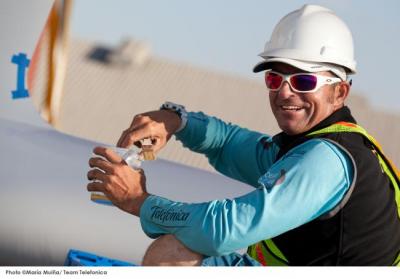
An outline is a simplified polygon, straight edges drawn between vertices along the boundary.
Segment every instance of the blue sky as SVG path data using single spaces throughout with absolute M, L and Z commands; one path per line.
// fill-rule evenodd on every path
M 260 60 L 257 56 L 262 50 L 274 27 L 281 17 L 308 2 L 301 0 L 281 0 L 277 1 L 257 0 L 207 0 L 197 1 L 171 0 L 167 1 L 109 0 L 75 0 L 70 32 L 73 37 L 84 38 L 111 45 L 115 45 L 123 38 L 129 37 L 147 42 L 152 46 L 152 54 L 213 70 L 231 73 L 237 75 L 262 80 L 262 74 L 252 74 L 252 67 Z M 346 22 L 352 31 L 355 43 L 355 53 L 359 71 L 353 79 L 353 90 L 366 96 L 372 105 L 400 113 L 400 106 L 397 74 L 400 63 L 400 16 L 400 0 L 384 0 L 380 1 L 364 0 L 314 0 L 312 4 L 319 4 L 332 9 Z

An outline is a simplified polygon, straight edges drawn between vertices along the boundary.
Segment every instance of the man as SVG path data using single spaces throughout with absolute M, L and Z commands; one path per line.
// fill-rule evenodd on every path
M 91 158 L 89 164 L 102 170 L 89 170 L 88 179 L 97 181 L 88 184 L 88 191 L 102 191 L 121 209 L 140 217 L 143 230 L 149 237 L 158 238 L 148 249 L 143 261 L 143 265 L 394 265 L 399 261 L 400 243 L 400 219 L 395 197 L 399 182 L 395 172 L 368 134 L 357 125 L 349 110 L 344 104 L 350 90 L 348 75 L 355 73 L 352 36 L 346 25 L 330 10 L 315 5 L 306 5 L 284 17 L 277 25 L 261 56 L 264 60 L 255 66 L 254 72 L 265 71 L 265 80 L 269 95 L 270 106 L 282 132 L 274 137 L 247 130 L 201 113 L 188 112 L 180 105 L 165 103 L 160 110 L 137 115 L 128 129 L 124 131 L 117 145 L 121 147 L 128 147 L 145 138 L 152 138 L 155 151 L 161 150 L 173 135 L 192 151 L 204 154 L 219 172 L 253 186 L 256 190 L 236 199 L 194 204 L 175 202 L 147 193 L 144 173 L 135 171 L 123 164 L 121 158 L 110 150 L 98 147 L 94 151 L 108 160 Z M 163 223 L 152 217 L 153 206 L 187 214 L 185 218 L 174 218 Z M 233 252 L 248 246 L 248 253 L 241 255 Z

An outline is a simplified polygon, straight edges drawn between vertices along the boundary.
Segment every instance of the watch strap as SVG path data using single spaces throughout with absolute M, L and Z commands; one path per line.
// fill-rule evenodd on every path
M 181 123 L 179 128 L 174 132 L 177 133 L 185 128 L 187 123 L 187 112 L 184 106 L 170 102 L 166 102 L 159 108 L 162 110 L 169 110 L 174 112 L 178 114 L 178 115 L 181 119 Z

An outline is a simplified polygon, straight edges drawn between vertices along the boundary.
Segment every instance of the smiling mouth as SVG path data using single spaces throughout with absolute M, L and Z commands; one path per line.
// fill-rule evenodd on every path
M 302 107 L 296 106 L 280 106 L 281 109 L 285 111 L 298 111 L 302 109 Z

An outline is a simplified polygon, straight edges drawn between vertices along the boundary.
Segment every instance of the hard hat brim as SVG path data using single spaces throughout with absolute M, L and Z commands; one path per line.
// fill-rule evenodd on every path
M 307 72 L 315 72 L 324 71 L 325 66 L 321 63 L 315 63 L 292 59 L 286 58 L 276 57 L 272 57 L 270 58 L 266 58 L 266 60 L 260 62 L 254 66 L 253 71 L 254 72 L 256 73 L 265 70 L 271 69 L 271 64 L 274 63 L 278 62 L 290 65 L 296 68 L 303 70 Z
M 277 62 L 287 64 L 294 67 L 306 72 L 313 72 L 330 71 L 337 75 L 337 76 L 343 80 L 346 80 L 347 75 L 345 69 L 342 67 L 332 64 L 313 62 L 304 61 L 287 58 L 277 57 L 270 57 L 272 58 L 267 58 L 263 61 L 260 62 L 254 66 L 253 71 L 255 73 L 271 69 L 272 64 Z

